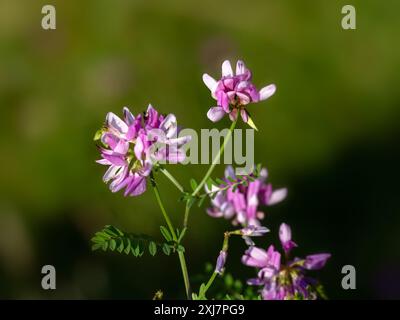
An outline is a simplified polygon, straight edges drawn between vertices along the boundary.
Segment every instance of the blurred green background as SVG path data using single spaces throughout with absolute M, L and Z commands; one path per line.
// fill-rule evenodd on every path
M 0 216 L 0 298 L 151 298 L 157 289 L 163 289 L 165 298 L 185 297 L 177 258 L 162 256 L 137 258 L 115 254 L 90 251 L 90 237 L 106 224 L 113 224 L 125 230 L 159 235 L 158 226 L 164 223 L 151 191 L 137 198 L 124 198 L 121 193 L 111 194 L 101 179 L 105 169 L 94 162 L 99 156 L 91 138 L 109 110 L 119 114 L 126 104 L 135 112 L 143 111 L 149 102 L 162 112 L 176 114 L 180 125 L 198 130 L 215 126 L 206 117 L 206 111 L 214 102 L 200 79 L 203 72 L 218 76 L 223 59 L 243 59 L 252 70 L 257 87 L 275 82 L 279 90 L 271 100 L 249 107 L 259 131 L 256 135 L 256 160 L 269 168 L 271 180 L 275 186 L 287 186 L 290 194 L 285 202 L 269 210 L 265 223 L 273 231 L 260 242 L 263 247 L 276 240 L 279 223 L 284 221 L 292 225 L 298 255 L 323 251 L 330 251 L 334 256 L 319 276 L 330 298 L 400 298 L 399 210 L 400 74 L 400 2 L 393 0 L 333 1 L 329 0 L 195 1 L 125 1 L 121 0 L 61 1 L 1 0 L 0 5 L 0 106 L 1 125 Z M 222 240 L 222 232 L 230 228 L 228 221 L 209 218 L 203 209 L 195 209 L 191 216 L 191 227 L 186 238 L 188 265 L 191 276 L 203 272 L 205 261 L 215 262 Z M 183 207 L 177 191 L 164 178 L 160 182 L 167 208 L 178 225 L 183 218 Z M 236 277 L 244 279 L 253 273 L 239 261 L 245 247 L 242 241 L 233 241 L 227 267 Z M 179 180 L 200 179 L 208 167 L 202 165 L 170 167 Z M 341 27 L 341 6 L 351 3 L 357 8 L 357 30 L 344 31 Z M 48 292 L 41 289 L 41 266 L 53 264 L 57 271 L 57 290 Z M 46 4 L 54 4 L 57 11 L 57 30 L 46 31 L 41 28 L 41 7 Z M 355 265 L 357 272 L 357 290 L 341 289 L 341 267 L 346 264 Z M 216 125 L 220 128 L 230 125 L 226 119 Z M 214 176 L 221 175 L 224 168 L 220 166 Z

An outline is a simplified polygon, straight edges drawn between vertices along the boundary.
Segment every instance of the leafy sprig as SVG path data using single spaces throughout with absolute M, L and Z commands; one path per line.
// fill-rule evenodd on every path
M 160 251 L 166 255 L 170 255 L 173 252 L 181 250 L 184 251 L 184 247 L 177 243 L 173 242 L 168 231 L 164 226 L 162 230 L 167 230 L 167 233 L 163 234 L 163 235 L 167 242 L 159 242 L 150 236 L 143 234 L 137 234 L 124 232 L 115 226 L 106 225 L 103 229 L 95 233 L 94 237 L 91 239 L 92 243 L 92 251 L 96 250 L 111 251 L 120 253 L 131 254 L 136 257 L 140 257 L 147 251 L 151 256 L 155 256 Z

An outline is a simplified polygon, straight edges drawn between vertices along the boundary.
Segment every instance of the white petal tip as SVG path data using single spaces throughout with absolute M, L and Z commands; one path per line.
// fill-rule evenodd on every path
M 265 100 L 272 96 L 276 91 L 276 86 L 273 84 L 272 84 L 265 87 L 260 90 L 260 101 Z
M 211 92 L 214 92 L 217 81 L 209 75 L 207 74 L 203 74 L 202 79 L 204 83 L 208 88 Z
M 231 64 L 229 60 L 225 60 L 222 65 L 222 76 L 233 76 L 233 72 Z
M 213 122 L 216 122 L 222 119 L 222 118 L 225 114 L 225 111 L 220 107 L 211 107 L 207 113 L 207 117 Z

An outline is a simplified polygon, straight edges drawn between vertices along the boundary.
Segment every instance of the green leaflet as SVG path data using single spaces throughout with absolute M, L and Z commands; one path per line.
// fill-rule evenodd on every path
M 103 229 L 95 233 L 94 237 L 91 239 L 93 251 L 98 250 L 118 252 L 119 253 L 131 254 L 136 257 L 141 257 L 147 251 L 151 256 L 155 256 L 157 252 L 162 252 L 168 256 L 174 248 L 170 243 L 160 243 L 156 241 L 151 237 L 147 235 L 141 234 L 126 233 L 114 226 L 106 225 Z M 167 229 L 168 234 L 166 238 L 170 235 Z

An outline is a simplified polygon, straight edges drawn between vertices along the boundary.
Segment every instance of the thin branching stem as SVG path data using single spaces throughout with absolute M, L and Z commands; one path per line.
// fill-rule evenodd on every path
M 150 178 L 153 189 L 158 203 L 160 208 L 168 227 L 174 241 L 174 242 L 178 242 L 178 238 L 171 220 L 167 212 L 166 211 L 161 198 L 160 193 L 153 175 L 151 172 Z M 187 299 L 191 300 L 191 290 L 190 285 L 185 256 L 183 251 L 178 251 L 178 254 L 181 268 L 184 281 Z

